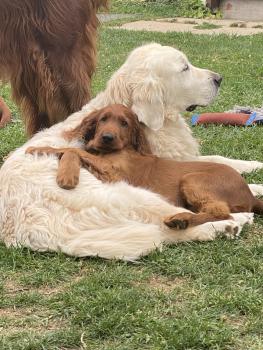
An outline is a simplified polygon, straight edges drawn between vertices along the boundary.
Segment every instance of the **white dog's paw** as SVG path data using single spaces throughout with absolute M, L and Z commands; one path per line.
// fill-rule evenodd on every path
M 250 161 L 251 165 L 251 166 L 253 169 L 254 170 L 263 168 L 263 163 L 258 161 Z
M 239 223 L 243 226 L 243 225 L 248 224 L 250 225 L 253 224 L 254 220 L 254 213 L 233 213 L 231 215 L 235 221 Z
M 258 161 L 239 161 L 239 165 L 238 163 L 237 166 L 236 170 L 237 170 L 242 173 L 249 173 L 256 170 L 263 168 L 263 163 Z
M 239 237 L 240 233 L 242 230 L 243 226 L 240 222 L 233 220 L 225 220 L 221 221 L 215 222 L 212 223 L 216 232 L 218 236 L 224 236 L 230 239 L 233 239 Z
M 250 189 L 254 196 L 263 196 L 263 185 L 257 184 L 250 184 L 248 185 Z

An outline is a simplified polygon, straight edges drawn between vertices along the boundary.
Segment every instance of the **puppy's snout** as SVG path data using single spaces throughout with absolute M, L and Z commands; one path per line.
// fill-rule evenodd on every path
M 223 77 L 218 74 L 216 74 L 213 79 L 216 86 L 219 87 L 220 87 L 221 83 L 223 79 Z
M 114 139 L 114 135 L 111 133 L 106 133 L 102 135 L 102 139 L 103 143 L 108 144 L 110 144 Z

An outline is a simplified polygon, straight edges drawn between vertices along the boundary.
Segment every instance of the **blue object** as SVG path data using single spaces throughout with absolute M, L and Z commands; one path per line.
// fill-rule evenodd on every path
M 256 116 L 257 118 L 257 114 L 258 113 L 254 112 L 248 117 L 250 118 L 246 121 L 245 125 L 248 126 L 252 124 L 255 120 Z
M 194 127 L 197 123 L 199 116 L 199 114 L 194 114 L 191 119 L 191 122 Z

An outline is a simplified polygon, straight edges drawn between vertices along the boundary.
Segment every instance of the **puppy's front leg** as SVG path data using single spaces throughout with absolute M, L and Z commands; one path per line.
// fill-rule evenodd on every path
M 118 182 L 126 179 L 124 174 L 118 166 L 113 164 L 109 161 L 98 156 L 93 155 L 89 153 L 87 153 L 80 156 L 81 160 L 84 167 L 86 168 L 95 176 L 100 180 L 104 182 Z
M 78 185 L 79 181 L 80 169 L 81 163 L 79 155 L 76 152 L 72 151 L 66 151 L 62 156 L 59 162 L 59 164 L 57 176 L 57 183 L 61 188 L 69 190 L 74 188 Z

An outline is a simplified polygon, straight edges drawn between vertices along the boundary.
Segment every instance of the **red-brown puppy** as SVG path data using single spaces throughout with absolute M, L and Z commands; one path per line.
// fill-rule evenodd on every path
M 135 114 L 129 109 L 121 105 L 112 105 L 92 113 L 86 117 L 79 126 L 65 135 L 69 138 L 84 138 L 86 151 L 79 149 L 30 148 L 26 152 L 54 153 L 63 155 L 58 172 L 58 184 L 64 188 L 72 188 L 77 184 L 80 166 L 81 164 L 90 170 L 103 181 L 114 182 L 123 180 L 135 186 L 146 188 L 158 193 L 176 205 L 193 211 L 180 213 L 166 219 L 165 222 L 168 226 L 183 229 L 190 225 L 198 225 L 210 221 L 215 221 L 229 219 L 231 212 L 252 212 L 263 214 L 263 202 L 254 197 L 245 181 L 240 174 L 230 167 L 222 164 L 203 162 L 178 162 L 173 160 L 160 158 L 150 154 L 150 148 L 142 128 Z

